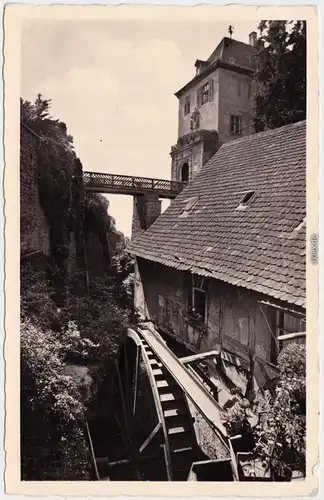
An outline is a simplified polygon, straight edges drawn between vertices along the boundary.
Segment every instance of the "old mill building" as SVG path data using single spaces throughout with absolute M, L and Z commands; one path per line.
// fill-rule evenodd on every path
M 241 367 L 248 369 L 252 353 L 255 360 L 255 378 L 259 387 L 272 378 L 278 354 L 282 346 L 290 341 L 305 343 L 306 286 L 306 121 L 252 135 L 245 133 L 243 125 L 238 130 L 240 137 L 230 141 L 232 131 L 231 116 L 241 116 L 240 123 L 244 123 L 243 103 L 240 114 L 238 100 L 229 105 L 229 100 L 218 97 L 218 119 L 209 125 L 215 127 L 214 150 L 205 164 L 203 152 L 195 156 L 193 147 L 173 152 L 172 161 L 172 178 L 183 177 L 183 165 L 176 160 L 187 151 L 192 151 L 187 158 L 190 182 L 148 229 L 135 236 L 128 249 L 136 257 L 135 286 L 135 307 L 143 320 L 151 321 L 157 330 L 174 337 L 195 352 L 218 350 L 222 352 L 229 369 Z M 205 80 L 199 76 L 207 71 L 208 75 L 218 75 L 218 83 L 212 84 L 214 89 L 222 85 L 223 72 L 231 71 L 216 58 L 212 73 L 207 62 L 191 83 L 180 90 L 180 132 L 187 132 L 188 122 L 183 107 L 187 104 L 186 95 L 197 96 Z M 242 86 L 241 92 L 248 92 L 250 75 L 235 70 L 232 78 L 247 84 Z M 248 51 L 235 42 L 234 47 L 239 47 L 237 64 L 241 69 Z M 207 130 L 209 117 L 203 114 L 201 101 L 199 124 Z M 224 39 L 220 45 L 226 44 L 229 39 Z M 225 63 L 235 67 L 236 63 Z

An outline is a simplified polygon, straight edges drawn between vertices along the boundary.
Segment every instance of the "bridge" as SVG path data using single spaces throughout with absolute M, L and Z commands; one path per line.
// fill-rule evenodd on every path
M 142 195 L 146 193 L 154 193 L 158 198 L 173 199 L 180 193 L 186 184 L 182 182 L 163 179 L 157 179 L 151 178 L 130 176 L 114 174 L 91 172 L 84 172 L 83 177 L 85 189 L 88 192 L 96 192 L 114 194 L 126 194 L 135 196 Z

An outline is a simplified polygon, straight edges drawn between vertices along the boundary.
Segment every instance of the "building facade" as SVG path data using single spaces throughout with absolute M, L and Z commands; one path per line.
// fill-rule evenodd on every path
M 237 357 L 242 366 L 248 367 L 252 355 L 255 359 L 259 385 L 265 383 L 267 373 L 275 365 L 278 354 L 283 345 L 292 342 L 304 343 L 306 327 L 306 216 L 306 122 L 299 123 L 224 143 L 203 168 L 148 230 L 130 244 L 129 250 L 136 256 L 135 307 L 143 320 L 152 321 L 156 328 L 171 335 L 195 352 L 218 350 L 226 352 Z
M 251 98 L 253 90 L 252 81 L 255 64 L 254 57 L 257 51 L 256 44 L 256 32 L 251 32 L 248 44 L 225 37 L 206 61 L 197 60 L 195 64 L 196 74 L 190 81 L 175 94 L 179 101 L 178 130 L 178 141 L 171 149 L 172 167 L 172 180 L 187 181 L 191 179 L 211 157 L 223 143 L 252 133 L 252 121 Z

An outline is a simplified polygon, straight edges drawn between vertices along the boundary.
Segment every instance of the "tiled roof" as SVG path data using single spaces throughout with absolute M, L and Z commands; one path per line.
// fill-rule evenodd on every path
M 306 229 L 304 219 L 306 215 L 306 121 L 225 143 L 147 231 L 131 242 L 129 249 L 134 255 L 182 270 L 216 278 L 237 286 L 248 288 L 286 302 L 305 307 Z M 245 191 L 256 191 L 244 209 L 238 207 Z M 196 204 L 190 201 L 197 196 Z

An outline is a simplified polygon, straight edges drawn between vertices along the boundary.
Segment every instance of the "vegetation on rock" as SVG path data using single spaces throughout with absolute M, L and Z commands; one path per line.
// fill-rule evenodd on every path
M 82 165 L 73 149 L 73 138 L 67 134 L 66 124 L 50 117 L 50 102 L 39 95 L 34 103 L 21 100 L 21 121 L 40 137 L 37 155 L 37 173 L 40 201 L 49 227 L 50 239 L 50 257 L 45 280 L 37 279 L 33 267 L 27 264 L 21 265 L 21 477 L 26 480 L 76 480 L 89 479 L 89 456 L 84 430 L 84 416 L 89 404 L 89 395 L 103 377 L 108 377 L 127 326 L 131 319 L 131 303 L 133 262 L 125 251 L 126 239 L 116 228 L 114 221 L 107 211 L 109 204 L 105 198 L 99 195 L 84 196 Z M 109 262 L 99 277 L 85 280 L 86 272 L 85 235 L 88 230 L 98 234 L 103 242 L 110 242 Z M 75 371 L 70 366 L 80 367 L 92 376 L 92 386 L 90 391 L 80 385 L 72 375 Z M 76 252 L 71 254 L 71 244 L 74 238 Z M 71 259 L 75 261 L 71 271 Z

